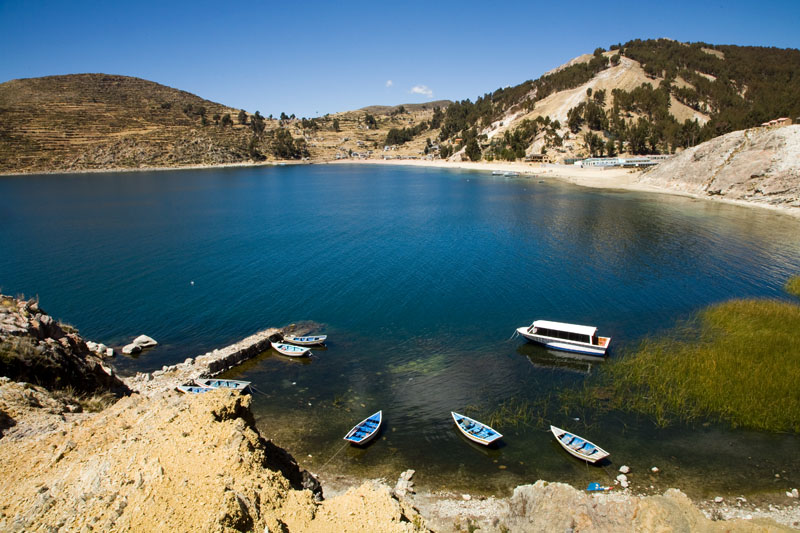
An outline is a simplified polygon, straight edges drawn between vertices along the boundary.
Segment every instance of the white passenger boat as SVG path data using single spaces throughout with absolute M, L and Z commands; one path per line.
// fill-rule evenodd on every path
M 598 356 L 604 356 L 609 346 L 611 338 L 598 336 L 596 327 L 548 321 L 544 320 L 538 320 L 533 322 L 531 326 L 517 328 L 516 332 L 530 341 L 538 343 L 552 349 Z

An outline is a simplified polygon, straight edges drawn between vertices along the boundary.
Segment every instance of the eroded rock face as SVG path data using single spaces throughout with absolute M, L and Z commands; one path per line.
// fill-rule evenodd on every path
M 767 204 L 769 205 L 800 208 L 800 124 L 776 128 L 757 128 L 729 133 L 688 149 L 642 174 L 639 181 L 644 184 L 698 195 Z
M 91 351 L 80 335 L 63 326 L 41 310 L 36 302 L 20 300 L 0 294 L 0 374 L 16 381 L 22 381 L 44 386 L 49 389 L 58 388 L 70 388 L 79 393 L 92 394 L 109 390 L 119 394 L 128 393 L 127 387 L 106 368 L 99 357 Z
M 183 395 L 168 391 L 149 397 L 130 395 L 100 413 L 37 438 L 13 442 L 0 438 L 0 462 L 4 467 L 0 508 L 0 530 L 47 530 L 51 528 L 79 531 L 89 527 L 95 530 L 141 531 L 306 531 L 422 531 L 422 520 L 412 510 L 391 497 L 387 488 L 367 485 L 321 504 L 313 491 L 305 488 L 309 481 L 290 456 L 264 439 L 256 432 L 249 409 L 250 397 L 233 391 L 219 390 L 200 395 Z

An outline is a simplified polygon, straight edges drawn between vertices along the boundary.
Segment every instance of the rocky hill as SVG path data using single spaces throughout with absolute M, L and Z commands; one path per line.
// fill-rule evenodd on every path
M 776 128 L 756 128 L 730 133 L 688 149 L 642 174 L 638 181 L 644 184 L 690 194 L 761 203 L 775 206 L 800 207 L 800 124 Z
M 779 117 L 794 119 L 800 115 L 800 56 L 799 50 L 679 42 L 667 39 L 635 40 L 583 55 L 536 79 L 488 93 L 472 101 L 455 102 L 447 108 L 439 141 L 452 144 L 458 157 L 513 160 L 533 154 L 546 154 L 555 161 L 576 157 L 628 154 L 672 153 L 734 130 L 748 128 Z

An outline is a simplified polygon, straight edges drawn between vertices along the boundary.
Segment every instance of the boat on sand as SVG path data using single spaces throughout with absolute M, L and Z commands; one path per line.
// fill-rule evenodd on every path
M 205 379 L 198 379 L 194 382 L 199 386 L 204 387 L 234 389 L 232 390 L 246 391 L 250 386 L 251 382 L 247 381 L 224 379 L 209 378 Z

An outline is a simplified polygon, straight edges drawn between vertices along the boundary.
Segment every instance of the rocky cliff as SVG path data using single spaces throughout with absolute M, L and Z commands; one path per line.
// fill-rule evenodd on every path
M 643 184 L 703 196 L 745 201 L 775 206 L 800 208 L 800 124 L 776 128 L 756 128 L 730 133 L 688 149 L 642 174 L 638 181 Z
M 120 394 L 128 392 L 127 386 L 114 376 L 109 366 L 104 365 L 100 357 L 92 353 L 84 340 L 71 328 L 60 324 L 39 308 L 35 300 L 25 301 L 0 294 L 0 375 L 19 381 L 29 382 L 51 389 L 69 389 L 79 394 L 91 394 L 109 392 Z

